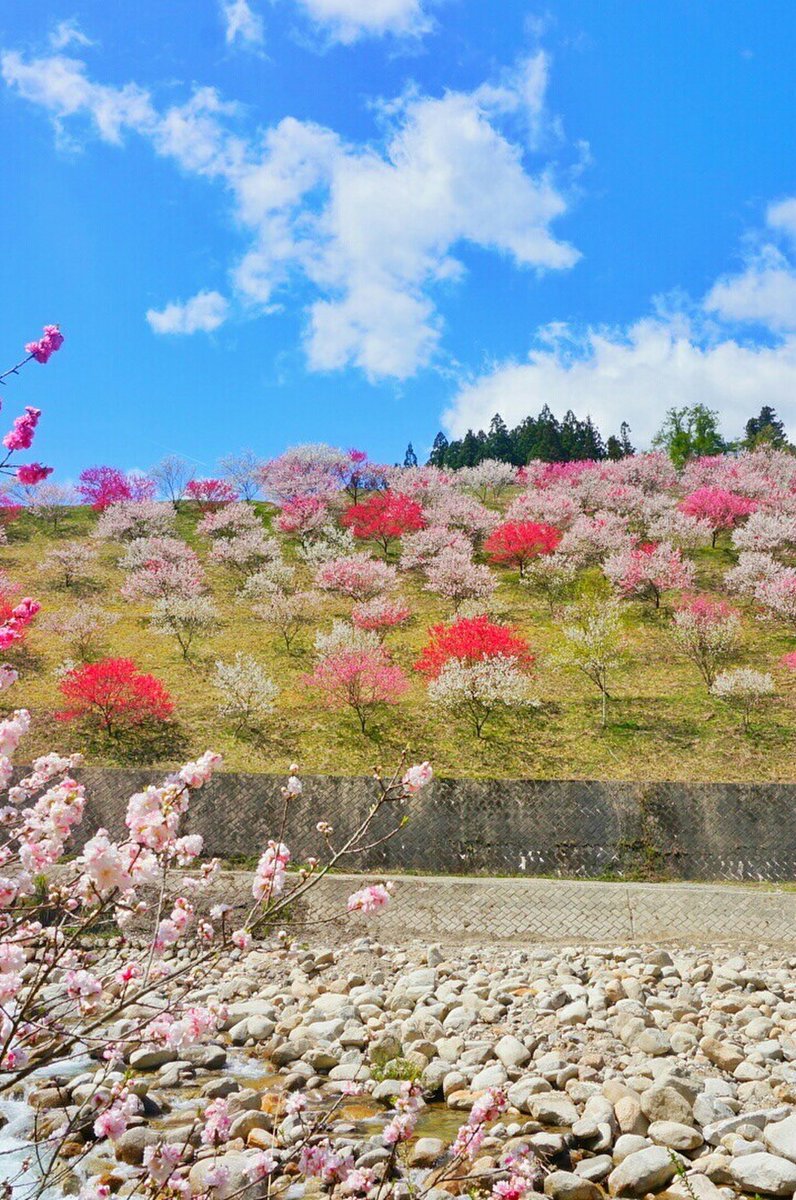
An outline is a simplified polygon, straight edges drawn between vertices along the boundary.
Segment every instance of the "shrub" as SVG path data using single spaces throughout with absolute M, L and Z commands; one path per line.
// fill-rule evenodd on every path
M 408 682 L 401 669 L 391 663 L 381 648 L 350 650 L 343 649 L 326 655 L 319 660 L 313 672 L 304 678 L 306 685 L 318 691 L 323 704 L 337 711 L 347 706 L 356 714 L 363 734 L 367 732 L 367 724 L 373 712 L 381 706 L 395 704 L 408 688 Z
M 521 578 L 528 563 L 542 555 L 550 555 L 561 541 L 562 535 L 559 530 L 549 525 L 533 522 L 505 522 L 492 532 L 485 542 L 484 547 L 492 562 L 517 567 Z
M 234 718 L 236 736 L 246 729 L 253 730 L 261 718 L 272 711 L 278 690 L 260 663 L 251 656 L 238 652 L 232 662 L 216 661 L 213 685 L 224 695 L 218 709 L 221 715 Z
M 737 648 L 740 631 L 740 614 L 724 602 L 713 600 L 709 597 L 699 595 L 685 598 L 676 609 L 673 618 L 673 636 L 678 649 L 697 667 L 708 689 L 712 687 L 721 666 L 732 658 Z
M 167 691 L 159 680 L 150 674 L 142 673 L 130 658 L 106 658 L 94 663 L 86 664 L 68 672 L 61 681 L 59 689 L 71 707 L 55 715 L 61 720 L 85 720 L 98 725 L 110 736 L 115 736 L 129 728 L 168 720 L 173 714 L 174 706 Z
M 349 507 L 341 518 L 341 525 L 350 528 L 357 539 L 373 542 L 381 548 L 386 556 L 392 543 L 407 534 L 421 529 L 425 523 L 421 505 L 407 496 L 389 491 L 375 493 Z

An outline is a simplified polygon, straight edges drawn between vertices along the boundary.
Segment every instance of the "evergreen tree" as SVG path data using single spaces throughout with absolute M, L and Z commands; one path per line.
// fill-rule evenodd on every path
M 406 450 L 403 465 L 405 467 L 416 467 L 418 464 L 418 460 L 411 441 L 410 441 Z
M 744 438 L 741 444 L 745 449 L 750 450 L 766 445 L 779 449 L 787 446 L 787 439 L 784 424 L 777 417 L 775 410 L 771 406 L 765 405 L 761 407 L 759 416 L 751 418 L 746 424 Z
M 448 440 L 442 432 L 438 432 L 434 440 L 430 456 L 429 455 L 428 465 L 443 468 L 446 464 L 446 457 L 449 446 Z
M 627 457 L 635 454 L 635 449 L 630 440 L 630 428 L 628 424 L 623 421 L 620 427 L 620 442 L 622 450 L 622 456 Z
M 511 436 L 503 419 L 499 414 L 495 414 L 490 423 L 487 439 L 486 450 L 486 457 L 502 461 L 511 462 L 513 458 L 514 449 Z
M 606 451 L 608 459 L 612 461 L 617 461 L 625 457 L 622 445 L 619 438 L 614 435 L 610 435 L 606 444 Z

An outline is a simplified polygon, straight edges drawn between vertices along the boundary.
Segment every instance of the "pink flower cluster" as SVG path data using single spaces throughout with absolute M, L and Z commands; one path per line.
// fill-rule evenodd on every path
M 484 1139 L 487 1124 L 496 1120 L 498 1116 L 506 1110 L 508 1101 L 505 1094 L 500 1088 L 490 1088 L 477 1098 L 473 1105 L 466 1123 L 461 1126 L 453 1145 L 453 1156 L 460 1156 L 472 1161 L 475 1157 Z
M 270 840 L 267 848 L 258 862 L 252 886 L 252 895 L 257 902 L 269 902 L 279 896 L 284 889 L 287 866 L 291 858 L 291 853 L 286 845 Z
M 47 362 L 53 353 L 60 349 L 64 341 L 58 325 L 45 325 L 40 340 L 27 343 L 24 350 L 38 362 L 43 364 Z
M 11 614 L 0 625 L 0 649 L 6 649 L 15 642 L 20 641 L 26 628 L 40 610 L 41 606 L 38 601 L 26 597 L 12 609 Z
M 393 883 L 369 885 L 357 891 L 350 896 L 347 903 L 347 912 L 359 912 L 366 915 L 376 913 L 384 909 L 390 901 L 390 895 L 394 888 Z
M 10 451 L 28 450 L 32 444 L 37 426 L 41 415 L 41 410 L 27 405 L 24 413 L 16 418 L 11 429 L 3 438 L 3 444 Z
M 45 466 L 37 462 L 20 465 L 17 469 L 17 479 L 20 484 L 24 486 L 35 486 L 47 478 L 53 472 L 53 468 Z

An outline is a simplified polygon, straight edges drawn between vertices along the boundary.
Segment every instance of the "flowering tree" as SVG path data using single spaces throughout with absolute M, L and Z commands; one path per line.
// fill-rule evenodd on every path
M 435 524 L 405 536 L 402 540 L 401 548 L 400 565 L 402 569 L 425 568 L 437 555 L 446 550 L 451 550 L 468 558 L 472 557 L 473 545 L 469 538 L 459 530 Z
M 10 598 L 11 588 L 3 578 L 0 593 L 0 650 L 4 650 L 19 644 L 24 640 L 28 627 L 36 616 L 41 607 L 38 601 L 27 597 L 14 604 Z
M 171 537 L 146 537 L 132 540 L 119 564 L 129 574 L 121 589 L 122 595 L 127 599 L 135 601 L 175 596 L 187 597 L 200 595 L 205 589 L 204 572 L 196 552 L 186 543 Z
M 571 490 L 558 487 L 542 489 L 531 488 L 521 493 L 511 502 L 506 510 L 505 519 L 510 522 L 523 522 L 530 521 L 548 524 L 560 530 L 566 530 L 580 514 L 579 502 Z
M 214 539 L 220 537 L 230 538 L 253 531 L 263 532 L 263 524 L 252 506 L 235 500 L 218 508 L 207 511 L 197 525 L 197 532 Z
M 488 508 L 473 497 L 447 488 L 434 496 L 423 512 L 428 525 L 441 525 L 463 532 L 473 543 L 479 543 L 501 522 L 500 514 Z
M 449 659 L 428 685 L 428 697 L 434 705 L 463 716 L 470 721 L 477 737 L 481 739 L 487 721 L 498 711 L 515 709 L 532 704 L 529 680 L 515 658 L 498 654 L 475 661 L 466 661 L 459 658 Z
M 753 500 L 720 487 L 703 486 L 690 494 L 680 503 L 681 510 L 687 514 L 710 524 L 712 532 L 712 544 L 715 548 L 718 532 L 735 527 L 739 521 L 753 513 L 757 507 L 757 503 Z
M 244 578 L 262 570 L 265 565 L 276 560 L 281 562 L 281 549 L 275 538 L 269 537 L 261 528 L 248 530 L 231 537 L 219 537 L 215 539 L 209 557 L 212 562 L 225 565 Z
M 172 594 L 157 599 L 150 616 L 150 627 L 154 633 L 172 637 L 176 640 L 185 661 L 189 658 L 192 646 L 199 637 L 213 635 L 217 630 L 220 623 L 220 615 L 216 606 L 209 597 L 200 595 L 189 595 L 185 596 Z
M 771 675 L 748 668 L 735 668 L 720 673 L 715 679 L 710 690 L 712 695 L 723 701 L 741 714 L 741 725 L 744 732 L 748 732 L 751 727 L 751 713 L 760 707 L 774 692 L 774 683 Z
M 102 512 L 111 505 L 124 502 L 140 503 L 153 500 L 157 489 L 155 481 L 139 475 L 127 475 L 118 469 L 108 466 L 90 467 L 81 472 L 76 490 L 84 502 L 97 511 Z
M 361 494 L 383 488 L 386 483 L 385 468 L 369 461 L 367 453 L 357 449 L 350 449 L 347 453 L 344 461 L 335 471 L 339 479 L 340 484 L 353 503 L 357 504 Z
M 320 593 L 313 591 L 302 591 L 288 593 L 277 590 L 269 593 L 267 602 L 253 605 L 253 612 L 260 620 L 276 629 L 282 637 L 288 653 L 292 652 L 296 638 L 302 631 L 313 623 L 321 606 L 323 598 Z
M 336 710 L 348 707 L 356 714 L 362 733 L 366 733 L 369 720 L 374 712 L 382 706 L 395 704 L 408 688 L 408 681 L 400 668 L 392 664 L 382 647 L 361 649 L 339 649 L 323 655 L 312 673 L 305 676 L 304 681 L 307 686 L 317 690 L 324 705 Z
M 522 578 L 527 564 L 541 555 L 551 554 L 561 541 L 562 535 L 559 530 L 549 525 L 533 522 L 505 522 L 492 532 L 484 544 L 484 550 L 489 556 L 492 562 L 517 567 Z
M 103 632 L 119 619 L 119 614 L 87 602 L 81 602 L 67 609 L 46 613 L 42 619 L 43 626 L 64 639 L 74 657 L 85 663 L 99 656 L 99 645 Z
M 203 850 L 202 836 L 182 831 L 194 792 L 209 782 L 221 759 L 209 751 L 155 786 L 131 796 L 125 816 L 126 836 L 115 842 L 104 828 L 96 831 L 76 857 L 65 858 L 71 837 L 79 830 L 87 804 L 84 787 L 71 776 L 81 756 L 44 755 L 8 792 L 1 857 L 6 871 L 0 889 L 5 934 L 0 966 L 3 1014 L 0 1023 L 0 1097 L 17 1096 L 39 1076 L 57 1084 L 87 1046 L 95 1060 L 78 1091 L 67 1085 L 71 1105 L 45 1133 L 37 1121 L 22 1168 L 4 1156 L 4 1189 L 32 1200 L 72 1188 L 75 1144 L 80 1144 L 79 1158 L 115 1143 L 145 1110 L 137 1090 L 129 1085 L 129 1067 L 137 1052 L 190 1055 L 226 1026 L 227 1010 L 218 1000 L 195 1001 L 195 991 L 235 953 L 248 953 L 324 875 L 391 837 L 402 824 L 406 803 L 432 778 L 429 764 L 417 764 L 385 781 L 376 776 L 377 796 L 353 832 L 339 843 L 330 824 L 321 822 L 326 853 L 299 871 L 289 872 L 290 850 L 280 839 L 266 844 L 251 880 L 250 897 L 231 931 L 224 905 L 211 908 L 208 920 L 196 908 L 219 865 L 212 861 L 189 873 Z M 225 1099 L 206 1103 L 185 1140 L 160 1140 L 125 1170 L 125 1192 L 152 1200 L 171 1200 L 197 1193 L 229 1194 L 229 1176 L 218 1160 L 232 1123 Z M 286 1140 L 278 1154 L 283 1166 L 304 1175 L 329 1173 L 336 1157 L 322 1149 L 323 1117 L 298 1139 Z M 243 1154 L 242 1190 L 248 1195 L 267 1187 L 276 1166 L 275 1156 L 252 1149 Z M 21 709 L 0 724 L 5 787 L 12 773 L 11 757 L 30 724 L 29 713 Z M 351 914 L 380 912 L 390 901 L 389 886 L 374 884 L 357 889 L 346 905 Z M 84 1183 L 80 1200 L 108 1200 L 109 1187 L 95 1176 Z M 295 767 L 283 790 L 283 828 L 288 807 L 303 788 Z M 394 1122 L 393 1145 L 411 1136 L 414 1119 Z M 121 931 L 115 943 L 97 950 L 95 938 L 110 926 Z M 36 895 L 33 872 L 48 872 L 43 895 Z M 340 1158 L 336 1178 L 348 1178 L 352 1169 Z M 476 1145 L 480 1128 L 471 1113 L 469 1125 Z M 206 1149 L 196 1162 L 193 1142 Z M 297 1097 L 294 1112 L 305 1107 Z
M 29 510 L 34 516 L 50 526 L 53 532 L 57 531 L 68 507 L 77 504 L 77 495 L 73 486 L 46 481 L 37 485 L 30 490 L 29 503 Z
M 74 541 L 53 548 L 47 552 L 42 564 L 43 570 L 54 577 L 57 586 L 68 589 L 88 579 L 92 568 L 96 562 L 97 556 L 96 550 L 80 541 Z
M 105 507 L 93 531 L 93 536 L 100 540 L 131 541 L 138 538 L 163 537 L 170 535 L 174 527 L 174 510 L 170 505 L 152 500 L 142 501 L 116 501 Z
M 596 600 L 584 600 L 565 609 L 560 629 L 562 642 L 557 658 L 564 666 L 579 671 L 598 688 L 601 702 L 601 723 L 604 728 L 607 723 L 607 703 L 610 698 L 609 679 L 614 670 L 620 666 L 624 658 L 624 640 L 620 610 L 616 601 Z
M 530 652 L 527 641 L 509 626 L 492 621 L 487 615 L 468 618 L 462 617 L 449 624 L 440 624 L 430 628 L 428 641 L 414 668 L 433 680 L 448 661 L 455 658 L 468 664 L 496 656 L 515 660 L 520 668 L 529 669 L 533 663 L 533 656 Z
M 754 589 L 754 597 L 770 617 L 782 620 L 791 625 L 796 627 L 796 569 L 782 567 L 770 577 L 760 579 Z
M 323 528 L 329 521 L 329 508 L 327 499 L 322 496 L 308 495 L 295 497 L 285 501 L 275 521 L 277 529 L 284 534 L 298 536 L 302 543 L 312 534 Z
M 13 476 L 21 487 L 31 487 L 44 482 L 53 470 L 39 463 L 17 464 L 12 457 L 18 451 L 30 449 L 42 411 L 29 405 L 21 415 L 15 418 L 11 428 L 2 439 L 6 453 L 0 455 L 0 475 Z M 25 345 L 25 357 L 13 366 L 0 373 L 0 385 L 4 385 L 11 376 L 18 374 L 21 368 L 32 360 L 44 365 L 57 350 L 62 346 L 64 339 L 57 325 L 46 325 L 39 339 Z
M 407 534 L 421 529 L 425 523 L 421 505 L 408 497 L 388 490 L 374 493 L 349 507 L 340 518 L 344 527 L 350 528 L 357 539 L 363 541 L 371 541 L 380 547 L 386 557 L 392 544 Z
M 498 584 L 488 566 L 474 562 L 471 553 L 462 553 L 450 548 L 443 550 L 428 562 L 425 571 L 425 590 L 441 596 L 452 604 L 454 611 L 458 611 L 461 604 L 468 600 L 486 601 L 494 592 Z
M 195 503 L 200 512 L 204 513 L 213 512 L 238 500 L 238 494 L 233 486 L 225 480 L 216 478 L 192 479 L 186 483 L 185 490 L 186 497 Z
M 786 551 L 791 554 L 796 548 L 796 513 L 781 511 L 770 511 L 760 508 L 749 516 L 748 520 L 741 526 L 735 529 L 732 536 L 733 549 L 743 552 L 763 552 Z
M 526 567 L 522 582 L 525 587 L 546 599 L 551 616 L 555 611 L 557 606 L 571 595 L 577 575 L 577 568 L 575 562 L 567 556 L 557 553 L 537 557 Z
M 213 684 L 223 697 L 218 709 L 221 715 L 233 718 L 235 737 L 246 731 L 254 732 L 262 718 L 273 710 L 274 702 L 278 693 L 278 689 L 260 663 L 254 657 L 238 652 L 232 662 L 216 661 Z
M 724 585 L 728 590 L 742 596 L 753 597 L 759 584 L 776 579 L 784 570 L 783 566 L 768 553 L 759 551 L 741 551 L 737 564 L 724 575 Z
M 692 586 L 694 575 L 694 565 L 683 559 L 681 550 L 664 543 L 644 543 L 610 555 L 606 560 L 603 568 L 606 576 L 612 584 L 623 596 L 651 600 L 656 608 L 660 606 L 661 597 L 664 592 L 671 590 L 686 590 Z
M 384 597 L 375 598 L 355 604 L 352 610 L 351 617 L 354 626 L 362 630 L 375 632 L 382 640 L 388 631 L 406 624 L 411 615 L 411 609 L 403 600 Z
M 350 456 L 341 450 L 321 444 L 307 444 L 291 448 L 283 454 L 263 464 L 258 473 L 261 488 L 267 497 L 279 504 L 299 496 L 315 495 L 328 496 L 339 490 L 341 483 L 353 465 Z
M 323 565 L 336 559 L 352 557 L 356 551 L 356 543 L 351 531 L 332 524 L 325 524 L 306 535 L 302 543 L 297 548 L 297 555 L 309 568 L 315 571 Z
M 77 667 L 67 673 L 60 682 L 60 691 L 71 707 L 56 714 L 60 721 L 80 720 L 97 725 L 109 736 L 114 737 L 131 728 L 168 720 L 173 714 L 174 706 L 167 691 L 159 680 L 152 675 L 141 672 L 130 658 L 106 658 L 96 662 Z
M 512 464 L 494 459 L 485 459 L 475 466 L 462 468 L 454 473 L 453 482 L 456 487 L 473 492 L 483 503 L 490 498 L 497 499 L 516 482 L 517 470 Z
M 740 613 L 722 601 L 717 601 L 703 595 L 685 597 L 674 611 L 672 630 L 676 646 L 698 669 L 708 689 L 712 687 L 720 668 L 733 657 L 737 649 L 740 635 Z
M 336 558 L 324 563 L 316 572 L 316 586 L 325 591 L 336 592 L 358 601 L 368 600 L 386 591 L 393 590 L 397 585 L 397 574 L 394 566 L 374 559 L 364 554 L 357 554 L 349 556 Z
M 633 539 L 630 532 L 627 518 L 617 513 L 601 510 L 590 516 L 583 514 L 575 518 L 570 527 L 564 534 L 558 548 L 559 553 L 566 556 L 580 568 L 598 564 L 608 555 L 627 550 L 633 545 Z

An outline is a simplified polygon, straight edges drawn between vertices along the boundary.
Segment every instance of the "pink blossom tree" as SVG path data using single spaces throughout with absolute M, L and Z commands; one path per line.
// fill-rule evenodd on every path
M 607 578 L 621 595 L 651 601 L 658 609 L 663 592 L 675 590 L 687 590 L 692 586 L 694 575 L 694 565 L 684 559 L 680 550 L 664 542 L 659 544 L 644 543 L 610 555 L 605 561 L 603 569 Z
M 335 592 L 358 601 L 365 601 L 397 587 L 397 572 L 394 566 L 362 554 L 337 558 L 323 564 L 316 573 L 316 584 L 321 590 Z
M 720 669 L 737 654 L 741 628 L 740 613 L 724 602 L 704 595 L 695 595 L 684 598 L 676 608 L 673 617 L 672 631 L 676 647 L 696 667 L 709 691 L 713 685 Z
M 375 711 L 386 705 L 394 705 L 408 688 L 408 681 L 402 670 L 392 663 L 381 648 L 355 650 L 342 649 L 321 657 L 312 673 L 304 678 L 305 685 L 317 691 L 323 704 L 328 707 L 337 710 L 348 707 L 355 713 L 363 735 L 367 732 L 368 723 Z
M 468 600 L 484 601 L 491 597 L 498 584 L 488 566 L 474 562 L 471 554 L 463 554 L 451 548 L 442 551 L 427 564 L 425 571 L 425 590 L 441 596 L 452 604 L 454 611 L 458 611 L 461 604 Z
M 715 548 L 718 533 L 733 528 L 744 518 L 754 512 L 757 507 L 756 501 L 722 488 L 705 486 L 698 489 L 684 498 L 680 505 L 681 510 L 690 516 L 708 522 L 712 531 L 712 544 Z
M 404 600 L 378 596 L 355 604 L 352 610 L 351 619 L 354 626 L 362 630 L 374 631 L 381 641 L 389 631 L 404 625 L 410 620 L 411 609 Z

